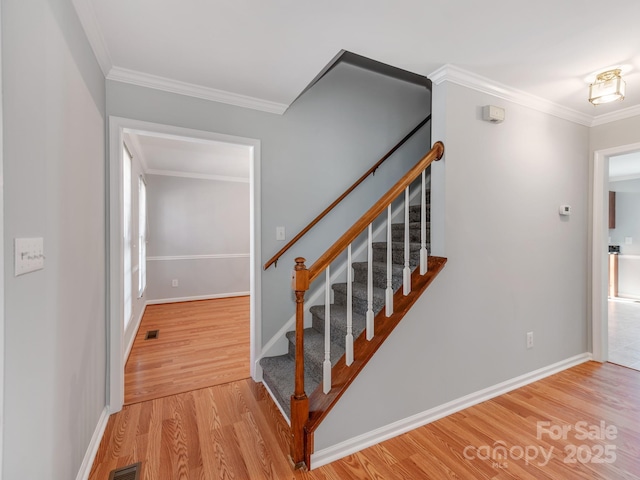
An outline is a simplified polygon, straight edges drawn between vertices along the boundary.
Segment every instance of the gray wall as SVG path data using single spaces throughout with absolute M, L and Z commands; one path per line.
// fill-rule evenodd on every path
M 4 115 L 5 245 L 5 354 L 4 479 L 75 479 L 105 403 L 106 342 L 105 325 L 105 183 L 104 143 L 105 87 L 103 78 L 69 0 L 2 0 L 2 58 Z M 43 236 L 46 259 L 44 270 L 18 277 L 13 277 L 13 238 Z
M 619 245 L 621 254 L 640 255 L 640 191 L 632 192 L 628 192 L 616 191 L 616 224 L 614 229 L 609 229 L 610 244 Z M 632 244 L 625 244 L 625 237 L 632 237 Z
M 301 98 L 282 116 L 197 99 L 107 80 L 107 114 L 116 116 L 257 139 L 261 141 L 261 206 L 262 226 L 261 250 L 262 264 L 284 244 L 275 240 L 275 226 L 285 226 L 289 239 L 307 224 L 425 116 L 429 105 L 429 93 L 426 89 L 395 80 L 348 65 L 341 65 L 333 70 Z M 296 256 L 305 256 L 310 264 L 357 218 L 429 148 L 429 137 L 423 133 L 408 144 L 354 195 L 327 221 L 280 260 L 278 268 L 256 273 L 262 274 L 262 328 L 264 345 L 296 311 L 290 290 L 290 271 Z
M 621 297 L 640 298 L 640 181 L 610 182 L 611 190 L 616 190 L 616 229 L 609 229 L 610 243 L 619 245 L 621 253 L 618 257 L 618 295 Z M 629 245 L 625 243 L 625 237 L 631 237 L 633 243 Z M 633 189 L 635 183 L 635 191 L 620 191 Z
M 245 183 L 158 175 L 147 175 L 148 216 L 148 283 L 146 299 L 152 301 L 208 296 L 222 296 L 249 291 L 249 235 L 249 184 Z M 178 287 L 172 287 L 172 279 L 180 281 Z M 215 255 L 215 258 L 201 258 Z
M 398 326 L 317 431 L 315 439 L 316 451 L 528 372 L 588 351 L 587 340 L 587 230 L 588 128 L 447 82 L 434 88 L 434 139 L 445 143 L 445 157 L 432 168 L 432 212 L 436 219 L 432 230 L 445 229 L 438 250 L 449 259 L 445 269 Z M 481 120 L 481 106 L 491 104 L 506 107 L 506 122 L 496 125 Z M 574 214 L 568 218 L 558 216 L 559 205 L 572 204 Z M 525 338 L 528 331 L 534 331 L 535 347 L 527 351 Z

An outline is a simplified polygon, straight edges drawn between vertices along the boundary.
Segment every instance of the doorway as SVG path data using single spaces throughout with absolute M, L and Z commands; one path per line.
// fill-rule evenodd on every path
M 640 370 L 640 214 L 640 150 L 609 157 L 609 211 L 608 226 L 609 257 L 608 344 L 609 362 Z
M 254 376 L 257 343 L 255 339 L 260 338 L 259 309 L 255 307 L 260 304 L 260 276 L 256 274 L 260 267 L 260 233 L 259 226 L 260 144 L 258 140 L 115 117 L 110 117 L 109 146 L 109 290 L 109 344 L 108 348 L 109 360 L 108 400 L 110 412 L 121 410 L 124 400 L 124 365 L 138 325 L 124 330 L 124 280 L 123 263 L 125 248 L 123 236 L 123 217 L 122 147 L 125 137 L 131 145 L 133 139 L 151 140 L 157 145 L 174 145 L 178 142 L 185 141 L 200 148 L 209 145 L 224 145 L 246 153 L 248 161 L 249 209 L 249 257 L 250 373 Z M 155 291 L 154 296 L 175 301 L 197 300 L 206 297 L 215 299 L 215 295 L 202 295 L 184 290 L 180 294 L 180 279 L 170 279 L 169 293 Z M 147 173 L 163 173 L 172 172 L 175 177 L 185 179 L 196 174 L 176 171 L 177 167 L 165 164 L 162 168 L 146 166 Z M 166 264 L 165 260 L 171 260 L 175 262 L 195 260 L 182 255 L 156 255 L 158 262 Z M 211 261 L 218 257 L 213 255 L 195 255 L 196 260 Z M 141 312 L 132 322 L 137 325 L 142 317 Z M 232 175 L 217 175 L 218 181 L 222 176 L 229 180 Z M 209 172 L 201 175 L 217 176 Z
M 592 351 L 594 360 L 604 362 L 610 360 L 609 347 L 609 242 L 609 190 L 609 166 L 611 158 L 622 155 L 640 151 L 640 143 L 628 145 L 624 145 L 594 152 L 592 220 L 592 270 L 591 287 L 592 331 Z

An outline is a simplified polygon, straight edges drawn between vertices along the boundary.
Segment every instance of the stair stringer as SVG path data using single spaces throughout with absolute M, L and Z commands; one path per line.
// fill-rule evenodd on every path
M 289 331 L 295 330 L 295 312 L 290 318 L 272 337 L 265 345 L 256 359 L 254 364 L 256 381 L 263 381 L 263 371 L 260 362 L 261 358 L 286 354 L 288 347 L 288 341 L 286 335 Z M 304 324 L 305 328 L 311 327 L 311 318 L 310 307 L 324 302 L 325 288 L 325 283 L 320 281 L 321 285 L 305 296 L 304 314 L 305 318 Z M 347 258 L 335 268 L 332 268 L 331 283 L 332 285 L 345 274 L 348 262 Z M 385 214 L 380 224 L 373 232 L 373 241 L 385 240 L 387 219 Z M 366 239 L 358 245 L 353 253 L 354 260 L 366 256 L 367 244 Z M 392 212 L 392 223 L 400 219 L 403 220 L 404 210 L 404 202 L 400 202 Z M 412 205 L 421 192 L 421 186 L 417 185 L 410 193 L 409 200 Z M 274 394 L 267 388 L 268 392 L 279 407 L 288 423 L 290 420 L 281 407 Z M 427 185 L 430 181 L 430 173 L 427 173 Z
M 327 394 L 323 393 L 321 384 L 309 397 L 309 418 L 305 426 L 305 441 L 306 465 L 311 469 L 311 455 L 314 451 L 313 444 L 313 438 L 316 430 L 347 389 L 406 314 L 446 265 L 447 258 L 430 256 L 428 262 L 428 270 L 424 275 L 420 275 L 418 268 L 413 271 L 411 276 L 412 290 L 409 295 L 405 296 L 400 288 L 394 295 L 394 312 L 390 317 L 386 316 L 383 308 L 375 317 L 375 335 L 370 341 L 366 340 L 366 330 L 354 341 L 354 362 L 348 367 L 345 362 L 345 356 L 342 356 L 332 369 L 332 388 Z

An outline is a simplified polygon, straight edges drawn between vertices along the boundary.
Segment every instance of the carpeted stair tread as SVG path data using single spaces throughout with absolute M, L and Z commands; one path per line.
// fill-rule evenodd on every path
M 295 360 L 288 354 L 284 355 L 269 357 L 263 357 L 260 361 L 263 371 L 263 381 L 269 388 L 286 414 L 290 419 L 290 397 L 293 395 L 295 386 Z M 308 392 L 313 392 L 320 383 L 321 379 L 317 378 L 305 371 L 305 390 Z
M 347 309 L 345 305 L 332 304 L 330 309 L 331 319 L 331 341 L 339 345 L 344 346 L 347 329 Z M 325 311 L 325 305 L 315 305 L 310 308 L 313 320 L 313 328 L 324 335 Z M 353 311 L 352 318 L 352 333 L 355 340 L 366 327 L 366 317 Z
M 421 222 L 417 222 L 409 222 L 409 242 L 421 242 Z M 405 223 L 393 223 L 392 226 L 392 241 L 395 242 L 404 241 L 404 235 Z M 427 224 L 426 232 L 426 236 L 428 239 L 430 235 L 429 224 Z
M 409 218 L 410 222 L 421 222 L 421 209 L 420 205 L 410 205 L 409 210 Z M 430 219 L 430 205 L 428 202 L 426 205 L 426 219 L 428 223 Z
M 386 257 L 384 261 L 376 261 L 372 262 L 372 269 L 373 283 L 374 287 L 382 288 L 386 288 L 387 280 L 387 270 Z M 354 276 L 354 282 L 367 284 L 368 270 L 368 262 L 353 262 Z M 404 265 L 394 264 L 392 266 L 392 287 L 394 291 L 402 285 Z M 410 267 L 415 267 L 417 263 L 412 266 L 410 261 Z
M 295 330 L 286 333 L 289 344 L 289 354 L 262 358 L 260 364 L 263 370 L 263 380 L 290 419 L 290 398 L 294 391 L 295 373 Z M 308 396 L 322 383 L 322 365 L 324 361 L 324 341 L 325 305 L 310 306 L 309 312 L 312 316 L 312 327 L 304 329 L 305 355 L 305 390 Z M 332 285 L 334 302 L 331 306 L 331 359 L 332 367 L 344 355 L 347 326 L 347 314 L 346 303 L 347 283 L 336 283 Z M 355 341 L 366 328 L 368 266 L 366 262 L 353 262 L 354 278 L 352 296 L 353 309 L 352 322 L 352 331 Z M 387 248 L 387 242 L 373 242 L 372 247 L 373 266 L 373 310 L 375 315 L 385 307 Z M 392 245 L 392 287 L 394 292 L 402 288 L 404 260 L 404 223 L 393 223 L 391 229 Z M 409 256 L 411 271 L 419 265 L 421 242 L 421 205 L 409 205 Z M 430 235 L 430 191 L 426 191 L 426 228 L 427 240 Z M 426 248 L 430 252 L 430 246 L 427 242 Z
M 392 260 L 393 264 L 404 265 L 404 241 L 392 242 Z M 372 244 L 373 250 L 373 258 L 374 262 L 386 262 L 386 256 L 387 242 L 375 242 Z M 420 253 L 419 254 L 420 246 L 420 242 L 409 242 L 410 252 L 410 266 L 414 266 L 419 263 Z M 430 248 L 430 244 L 426 244 L 427 250 Z
M 322 379 L 322 370 L 324 359 L 324 334 L 319 332 L 313 328 L 304 328 L 304 344 L 305 374 L 309 374 L 315 378 Z M 330 345 L 330 357 L 332 366 L 343 356 L 345 351 L 344 347 L 332 342 Z M 289 341 L 289 355 L 294 359 L 296 342 L 295 331 L 289 331 L 286 335 Z
M 352 299 L 353 311 L 365 316 L 368 307 L 367 298 L 367 285 L 362 283 L 352 283 Z M 376 313 L 381 310 L 385 303 L 385 289 L 374 287 L 373 290 L 373 297 L 372 308 L 375 314 Z M 340 305 L 346 305 L 346 295 L 347 287 L 346 283 L 337 283 L 332 285 L 334 292 L 334 303 Z

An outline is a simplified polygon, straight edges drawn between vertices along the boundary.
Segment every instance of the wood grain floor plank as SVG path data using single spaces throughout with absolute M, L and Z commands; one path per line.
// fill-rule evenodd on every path
M 185 392 L 242 379 L 249 377 L 249 333 L 250 329 L 249 308 L 249 296 L 216 299 L 147 306 L 125 368 L 125 405 Z M 146 331 L 159 330 L 158 339 L 145 340 Z
M 640 435 L 638 428 L 640 397 L 640 372 L 612 365 L 590 362 L 487 401 L 309 472 L 292 470 L 288 457 L 288 426 L 262 385 L 247 379 L 128 406 L 110 418 L 89 480 L 106 480 L 110 470 L 126 461 L 142 461 L 143 480 L 185 479 L 194 480 L 246 480 L 263 479 L 292 480 L 395 479 L 526 480 L 532 479 L 601 480 L 640 479 Z M 576 422 L 583 421 L 597 426 L 601 420 L 617 427 L 618 432 L 614 440 L 599 438 L 577 440 L 573 434 L 559 439 L 545 434 L 538 438 L 537 421 L 547 421 L 556 427 L 570 426 L 575 433 Z M 482 458 L 465 456 L 465 448 L 493 447 L 500 441 L 508 448 L 517 447 L 554 448 L 550 460 L 544 465 L 521 458 Z M 578 462 L 567 463 L 567 447 L 582 445 L 589 449 L 610 444 L 615 447 L 616 459 L 609 463 Z

